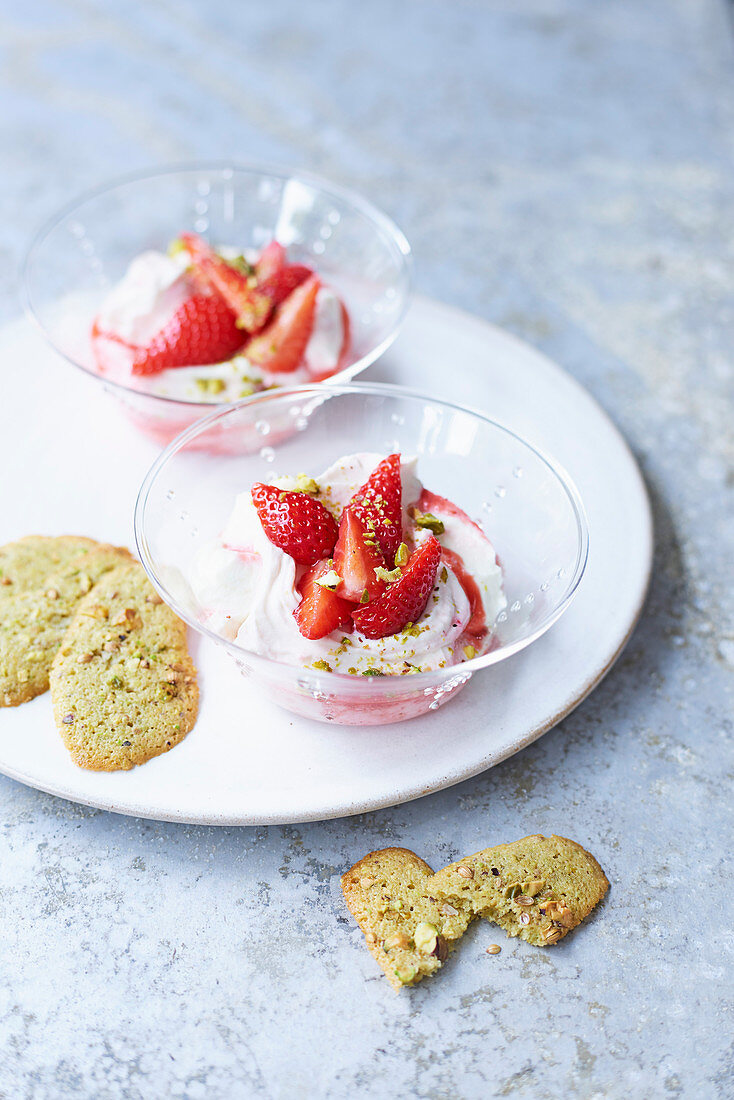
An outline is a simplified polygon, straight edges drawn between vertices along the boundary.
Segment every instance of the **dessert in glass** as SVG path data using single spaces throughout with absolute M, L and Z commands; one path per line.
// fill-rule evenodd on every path
M 205 413 L 262 389 L 323 380 L 348 381 L 377 359 L 395 339 L 409 305 L 412 269 L 409 244 L 393 222 L 358 194 L 306 174 L 231 162 L 193 164 L 126 177 L 88 193 L 57 214 L 32 242 L 23 269 L 22 283 L 26 309 L 60 357 L 59 370 L 69 362 L 106 388 L 137 426 L 159 442 L 167 442 Z
M 276 703 L 305 717 L 348 725 L 392 724 L 435 709 L 454 697 L 476 674 L 491 676 L 491 668 L 540 639 L 569 605 L 585 570 L 588 548 L 587 522 L 576 489 L 560 466 L 508 428 L 477 412 L 398 387 L 331 383 L 268 391 L 206 417 L 185 432 L 162 453 L 142 484 L 134 518 L 140 559 L 160 593 L 193 628 L 225 649 L 252 683 Z M 208 442 L 226 428 L 231 445 L 227 453 L 214 454 Z M 289 420 L 291 432 L 279 430 Z

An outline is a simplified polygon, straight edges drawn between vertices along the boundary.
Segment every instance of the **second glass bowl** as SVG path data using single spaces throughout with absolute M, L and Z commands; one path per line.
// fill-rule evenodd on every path
M 290 261 L 311 265 L 344 301 L 350 317 L 351 350 L 348 365 L 331 379 L 347 381 L 377 359 L 396 337 L 409 303 L 412 270 L 409 243 L 392 221 L 359 195 L 303 173 L 288 173 L 261 166 L 224 162 L 178 167 L 122 178 L 88 193 L 65 208 L 42 229 L 30 247 L 21 279 L 26 308 L 56 352 L 106 386 L 122 403 L 138 427 L 165 443 L 211 409 L 213 402 L 188 401 L 156 395 L 137 388 L 133 377 L 127 385 L 101 376 L 95 366 L 90 337 L 92 322 L 104 297 L 121 278 L 132 258 L 149 249 L 163 250 L 184 231 L 194 231 L 215 243 L 259 250 L 273 238 L 287 247 Z
M 143 565 L 166 602 L 196 630 L 223 646 L 245 672 L 282 707 L 309 718 L 351 725 L 389 724 L 427 712 L 453 697 L 472 675 L 522 650 L 547 631 L 569 605 L 585 570 L 589 535 L 583 508 L 574 484 L 560 467 L 510 430 L 479 413 L 402 388 L 382 385 L 303 386 L 269 392 L 206 417 L 176 439 L 158 458 L 141 487 L 135 511 L 136 542 Z M 416 455 L 418 476 L 427 488 L 452 500 L 481 526 L 493 543 L 502 566 L 507 607 L 492 626 L 494 642 L 491 652 L 448 668 L 403 676 L 352 676 L 283 664 L 276 653 L 265 656 L 253 653 L 207 628 L 205 609 L 198 604 L 187 580 L 197 551 L 215 541 L 231 511 L 237 494 L 278 474 L 305 472 L 316 476 L 340 457 L 362 451 Z M 225 454 L 213 453 L 224 431 L 230 444 Z

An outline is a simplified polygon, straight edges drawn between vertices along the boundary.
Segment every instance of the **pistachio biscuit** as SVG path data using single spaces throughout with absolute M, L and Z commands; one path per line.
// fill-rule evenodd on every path
M 77 605 L 104 573 L 130 557 L 127 550 L 79 538 L 45 539 L 33 536 L 0 550 L 4 583 L 0 587 L 0 685 L 0 706 L 16 706 L 47 691 L 50 666 Z
M 426 886 L 434 897 L 454 907 L 462 915 L 455 928 L 445 927 L 443 932 L 448 939 L 462 935 L 469 920 L 477 915 L 500 925 L 511 937 L 518 936 L 537 946 L 549 946 L 558 942 L 591 912 L 608 890 L 610 884 L 596 859 L 576 842 L 559 836 L 533 835 L 508 844 L 486 849 L 441 869 Z
M 187 649 L 185 626 L 155 592 L 139 562 L 129 562 L 112 570 L 91 590 L 78 607 L 52 666 L 50 679 L 54 719 L 75 764 L 94 770 L 128 769 L 166 751 L 180 742 L 195 723 L 198 707 L 198 691 L 195 668 Z
M 48 575 L 85 551 L 98 545 L 94 540 L 75 536 L 62 536 L 56 537 L 31 535 L 0 547 L 0 618 L 2 617 L 5 605 L 21 592 L 31 591 L 40 588 Z
M 368 854 L 342 876 L 341 884 L 346 903 L 364 934 L 368 949 L 380 965 L 395 990 L 415 984 L 440 969 L 448 954 L 448 944 L 443 934 L 443 927 L 447 917 L 451 919 L 455 939 L 462 921 L 465 929 L 471 919 L 470 915 L 463 916 L 451 904 L 435 899 L 429 887 L 434 878 L 432 869 L 412 851 L 402 848 L 389 848 Z

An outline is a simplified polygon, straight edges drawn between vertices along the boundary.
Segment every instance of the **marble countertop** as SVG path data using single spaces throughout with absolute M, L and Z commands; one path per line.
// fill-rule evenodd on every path
M 65 200 L 111 174 L 160 162 L 231 155 L 304 167 L 363 191 L 397 220 L 414 246 L 418 289 L 487 317 L 540 347 L 586 385 L 622 428 L 641 463 L 654 505 L 657 547 L 653 584 L 644 617 L 618 665 L 588 700 L 542 740 L 485 775 L 414 803 L 356 818 L 302 826 L 216 829 L 138 821 L 76 806 L 0 778 L 0 1098 L 14 1098 L 465 1097 L 733 1097 L 731 934 L 732 751 L 734 471 L 734 93 L 732 27 L 723 0 L 630 0 L 601 5 L 578 0 L 423 0 L 242 5 L 230 0 L 106 4 L 99 0 L 8 0 L 0 12 L 1 318 L 17 314 L 16 271 L 30 233 Z M 338 874 L 368 849 L 394 844 L 416 848 L 430 863 L 449 836 L 457 854 L 532 832 L 556 832 L 579 839 L 597 855 L 613 883 L 609 898 L 588 927 L 547 953 L 502 938 L 502 954 L 488 957 L 491 929 L 475 926 L 463 951 L 436 980 L 396 997 L 379 972 L 339 900 Z

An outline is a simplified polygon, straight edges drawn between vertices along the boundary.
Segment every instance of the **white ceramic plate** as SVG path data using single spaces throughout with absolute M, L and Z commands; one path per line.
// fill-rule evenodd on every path
M 574 478 L 586 505 L 590 530 L 590 561 L 573 605 L 549 633 L 518 655 L 476 675 L 456 700 L 434 714 L 392 727 L 348 728 L 308 722 L 266 703 L 225 654 L 208 642 L 191 639 L 202 687 L 201 712 L 195 729 L 175 750 L 127 773 L 84 772 L 72 764 L 53 726 L 48 695 L 15 709 L 0 710 L 0 772 L 30 785 L 75 801 L 140 817 L 208 824 L 286 823 L 348 815 L 399 803 L 446 787 L 489 768 L 542 735 L 579 703 L 605 675 L 622 649 L 642 608 L 651 566 L 652 539 L 649 503 L 637 466 L 621 436 L 591 397 L 557 366 L 519 340 L 486 323 L 434 301 L 416 299 L 395 347 L 369 374 L 482 409 L 558 459 Z M 0 415 L 0 462 L 4 471 L 1 543 L 28 533 L 77 533 L 132 545 L 132 512 L 138 486 L 157 449 L 132 428 L 109 396 L 53 353 L 27 321 L 19 321 L 0 331 L 3 396 Z

